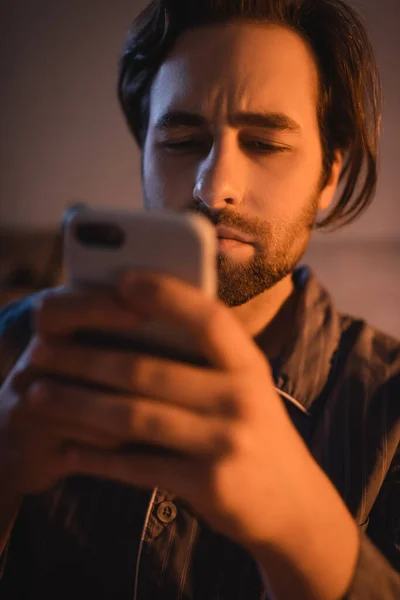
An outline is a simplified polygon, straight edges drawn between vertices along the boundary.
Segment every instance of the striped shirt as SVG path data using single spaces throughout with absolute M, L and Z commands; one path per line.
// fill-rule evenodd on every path
M 191 508 L 171 491 L 157 489 L 145 491 L 88 477 L 70 477 L 45 493 L 25 498 L 1 562 L 0 596 L 2 600 L 52 598 L 62 599 L 132 600 L 259 600 L 268 598 L 256 563 L 241 547 L 213 530 L 192 512 Z M 299 299 L 296 309 L 293 335 L 276 361 L 272 364 L 275 384 L 294 424 L 317 462 L 333 483 L 359 526 L 360 548 L 357 565 L 346 600 L 400 600 L 400 343 L 363 322 L 338 313 L 329 295 L 308 268 L 300 268 L 293 275 Z M 32 335 L 31 316 L 34 299 L 28 298 L 0 311 L 0 376 L 6 376 Z M 263 333 L 254 340 L 263 348 Z

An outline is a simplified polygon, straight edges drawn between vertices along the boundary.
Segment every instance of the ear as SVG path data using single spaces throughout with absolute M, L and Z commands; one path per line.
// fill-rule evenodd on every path
M 338 185 L 340 175 L 342 170 L 343 162 L 343 157 L 340 151 L 336 151 L 334 155 L 334 160 L 332 164 L 331 171 L 328 179 L 323 189 L 320 194 L 318 202 L 318 209 L 321 211 L 326 210 L 331 204 L 334 198 L 335 193 Z

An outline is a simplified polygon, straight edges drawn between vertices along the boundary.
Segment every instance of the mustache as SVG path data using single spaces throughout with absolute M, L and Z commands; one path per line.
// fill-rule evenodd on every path
M 214 210 L 209 208 L 205 203 L 198 203 L 194 206 L 192 206 L 187 210 L 196 214 L 200 214 L 207 218 L 214 226 L 222 225 L 233 228 L 244 234 L 256 237 L 265 236 L 265 226 L 261 228 L 254 225 L 251 225 L 240 216 L 234 213 L 229 209 Z

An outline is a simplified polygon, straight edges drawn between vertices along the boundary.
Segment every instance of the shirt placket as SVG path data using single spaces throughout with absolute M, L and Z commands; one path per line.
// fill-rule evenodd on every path
M 150 501 L 143 529 L 137 561 L 134 600 L 148 600 L 157 598 L 160 592 L 160 583 L 163 573 L 168 567 L 168 561 L 171 543 L 171 536 L 175 536 L 174 525 L 179 509 L 175 496 L 168 491 L 155 488 Z

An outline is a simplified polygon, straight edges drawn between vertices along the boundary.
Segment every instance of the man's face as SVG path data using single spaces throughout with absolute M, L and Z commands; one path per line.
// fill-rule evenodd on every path
M 292 271 L 306 249 L 320 202 L 320 187 L 322 171 L 322 152 L 317 118 L 318 74 L 312 54 L 301 38 L 294 33 L 278 26 L 241 23 L 195 29 L 182 35 L 158 72 L 151 89 L 149 126 L 142 159 L 142 167 L 145 204 L 149 209 L 191 210 L 203 213 L 215 224 L 230 226 L 251 237 L 252 244 L 220 242 L 217 262 L 220 299 L 230 306 L 242 305 L 273 286 Z

